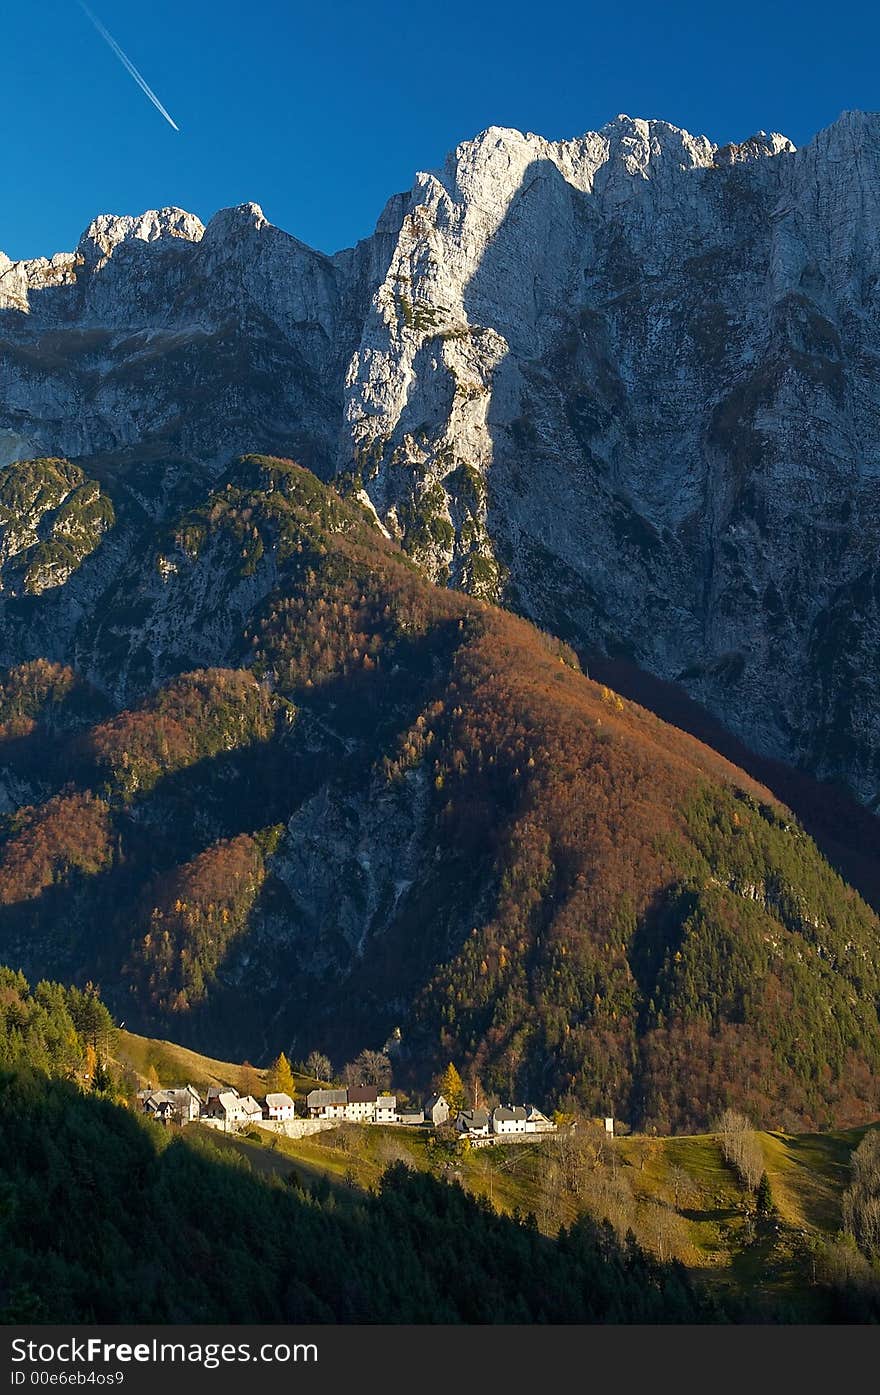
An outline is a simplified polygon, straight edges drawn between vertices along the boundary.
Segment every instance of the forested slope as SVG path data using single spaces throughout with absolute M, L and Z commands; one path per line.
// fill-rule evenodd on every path
M 704 1126 L 726 1102 L 743 1105 L 758 1123 L 789 1127 L 861 1122 L 877 1114 L 880 930 L 876 916 L 824 861 L 792 816 L 757 783 L 705 746 L 583 675 L 572 650 L 504 610 L 428 582 L 366 512 L 291 462 L 253 456 L 237 461 L 208 495 L 159 530 L 80 630 L 77 650 L 16 664 L 2 676 L 0 759 L 7 801 L 0 855 L 0 954 L 32 974 L 96 979 L 127 1024 L 226 1055 L 266 1061 L 282 1047 L 296 1058 L 319 1046 L 338 1063 L 400 1028 L 399 1079 L 421 1082 L 449 1059 L 497 1093 L 576 1105 L 666 1129 Z

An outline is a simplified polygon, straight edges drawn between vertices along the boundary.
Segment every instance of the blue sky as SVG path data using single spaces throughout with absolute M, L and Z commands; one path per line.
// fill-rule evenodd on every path
M 387 0 L 327 0 L 322 4 L 275 0 L 92 0 L 91 7 L 133 60 L 182 129 L 175 134 L 134 83 L 73 0 L 5 0 L 0 63 L 3 97 L 3 179 L 0 188 L 0 248 L 15 258 L 70 249 L 97 212 L 130 213 L 174 203 L 207 218 L 218 208 L 253 198 L 272 221 L 326 252 L 348 245 L 370 232 L 388 194 L 409 187 L 416 169 L 436 167 L 455 144 L 491 124 L 510 125 L 558 138 L 597 128 L 618 113 L 662 117 L 721 142 L 745 138 L 757 129 L 781 130 L 800 145 L 846 108 L 880 108 L 877 50 L 880 20 L 868 3 L 844 4 L 832 12 L 816 0 L 777 4 L 627 0 L 627 4 L 454 0 L 431 6 Z

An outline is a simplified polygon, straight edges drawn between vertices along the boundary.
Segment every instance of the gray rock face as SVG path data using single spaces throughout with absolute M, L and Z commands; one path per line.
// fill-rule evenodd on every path
M 298 945 L 303 969 L 313 975 L 363 960 L 371 935 L 380 938 L 412 888 L 425 873 L 425 840 L 431 824 L 430 788 L 425 770 L 410 771 L 399 787 L 390 791 L 385 783 L 376 778 L 368 789 L 347 793 L 326 785 L 292 816 L 273 870 L 286 887 L 302 923 Z
M 776 134 L 719 147 L 662 122 L 619 117 L 600 132 L 562 143 L 495 127 L 457 149 L 441 171 L 419 175 L 410 194 L 392 198 L 372 238 L 327 258 L 269 225 L 253 203 L 218 214 L 206 227 L 180 210 L 95 220 L 74 255 L 17 264 L 0 257 L 0 463 L 25 455 L 71 455 L 103 481 L 145 460 L 214 470 L 237 449 L 273 450 L 348 479 L 435 578 L 504 599 L 585 648 L 624 656 L 683 686 L 754 747 L 846 782 L 869 804 L 880 799 L 878 479 L 880 463 L 880 115 L 848 113 L 801 151 Z
M 268 224 L 256 204 L 220 211 L 205 229 L 197 218 L 174 208 L 130 218 L 102 217 L 92 222 L 74 255 L 0 265 L 0 464 L 29 455 L 57 454 L 108 462 L 117 468 L 128 460 L 199 461 L 215 467 L 258 442 L 261 449 L 288 451 L 325 476 L 333 469 L 341 383 L 346 353 L 338 333 L 352 313 L 346 301 L 360 286 L 356 253 L 342 256 L 343 275 L 334 262 Z

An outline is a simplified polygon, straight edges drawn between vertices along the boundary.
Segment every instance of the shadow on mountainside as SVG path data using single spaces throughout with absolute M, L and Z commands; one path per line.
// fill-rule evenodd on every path
M 487 423 L 492 441 L 492 463 L 487 473 L 490 534 L 498 543 L 501 560 L 512 568 L 508 602 L 575 646 L 591 676 L 713 748 L 771 790 L 794 813 L 836 870 L 880 912 L 880 821 L 841 786 L 824 782 L 775 758 L 757 754 L 675 684 L 655 677 L 628 658 L 608 658 L 604 650 L 627 654 L 627 634 L 620 631 L 621 620 L 590 579 L 589 568 L 578 564 L 577 520 L 564 514 L 554 520 L 562 541 L 550 552 L 532 526 L 537 500 L 574 487 L 597 500 L 591 523 L 654 608 L 652 624 L 660 632 L 681 620 L 658 596 L 657 575 L 682 563 L 679 547 L 667 529 L 657 531 L 616 488 L 606 451 L 627 392 L 616 369 L 603 310 L 584 308 L 582 288 L 572 284 L 570 323 L 560 323 L 558 294 L 542 296 L 542 267 L 548 263 L 548 248 L 533 249 L 528 232 L 530 195 L 537 187 L 543 207 L 563 199 L 577 200 L 576 216 L 589 234 L 589 198 L 572 190 L 552 161 L 535 161 L 528 169 L 467 288 L 465 304 L 470 322 L 483 324 L 487 306 L 496 303 L 498 282 L 510 287 L 510 298 L 520 309 L 519 323 L 492 325 L 507 336 L 514 350 L 495 367 Z M 542 413 L 557 414 L 572 447 L 569 455 L 543 451 L 529 414 L 540 400 Z M 622 246 L 618 266 L 604 266 L 619 292 L 639 283 L 640 269 Z M 617 446 L 619 468 L 629 448 L 623 440 Z M 522 416 L 511 421 L 511 403 L 518 400 Z M 494 499 L 504 500 L 492 523 Z M 532 597 L 520 595 L 523 580 Z
M 308 925 L 283 884 L 273 873 L 271 859 L 287 822 L 324 788 L 338 801 L 368 793 L 377 762 L 390 755 L 432 696 L 443 689 L 451 656 L 462 635 L 455 624 L 444 624 L 426 637 L 404 637 L 397 643 L 395 664 L 333 677 L 293 693 L 299 708 L 294 723 L 265 740 L 219 752 L 164 775 L 128 800 L 107 786 L 109 770 L 90 760 L 80 739 L 73 737 L 82 789 L 102 792 L 108 831 L 100 848 L 87 846 L 91 825 L 78 824 L 46 883 L 38 810 L 34 828 L 11 826 L 0 852 L 0 958 L 37 978 L 51 973 L 73 982 L 99 980 L 115 1010 L 143 1031 L 169 1031 L 178 1039 L 254 1057 L 266 1044 L 266 1024 L 303 1044 L 303 1053 L 316 1044 L 355 1050 L 393 1028 L 405 1002 L 423 985 L 445 943 L 423 932 L 448 902 L 473 904 L 485 867 L 471 856 L 426 862 L 435 873 L 409 897 L 401 893 L 373 917 L 377 927 L 356 956 L 331 922 Z M 157 970 L 138 948 L 150 929 L 152 910 L 191 900 L 197 917 L 221 900 L 224 844 L 260 847 L 263 883 L 240 922 L 221 935 L 220 959 L 205 974 L 205 991 L 180 1012 L 153 1000 L 152 977 Z M 182 911 L 172 927 L 172 983 L 196 951 Z M 319 979 L 304 970 L 300 958 L 318 942 L 317 957 L 338 962 Z M 70 804 L 81 796 L 68 785 L 60 802 Z M 218 867 L 199 874 L 206 854 Z M 357 892 L 340 883 L 339 897 Z
M 581 655 L 587 672 L 598 680 L 714 749 L 764 785 L 794 813 L 832 866 L 855 888 L 876 911 L 880 912 L 880 821 L 840 786 L 824 783 L 777 760 L 755 753 L 675 684 L 660 679 L 629 662 L 589 652 Z
M 498 1214 L 462 1189 L 398 1164 L 387 1171 L 377 1194 L 333 1190 L 322 1178 L 308 1192 L 256 1173 L 203 1138 L 139 1121 L 123 1108 L 81 1092 L 69 1083 L 22 1071 L 0 1076 L 0 1123 L 5 1143 L 0 1162 L 5 1221 L 0 1237 L 0 1322 L 304 1322 L 321 1323 L 706 1322 L 741 1316 L 735 1303 L 719 1303 L 691 1284 L 681 1264 L 660 1264 L 629 1241 L 621 1244 L 610 1227 L 582 1217 L 557 1242 L 546 1238 L 533 1224 Z

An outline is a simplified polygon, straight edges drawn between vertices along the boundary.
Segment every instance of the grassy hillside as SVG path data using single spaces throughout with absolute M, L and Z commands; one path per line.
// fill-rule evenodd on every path
M 160 1085 L 190 1083 L 203 1093 L 210 1086 L 232 1085 L 242 1093 L 252 1093 L 255 1087 L 262 1092 L 266 1089 L 266 1069 L 217 1060 L 166 1040 L 143 1037 L 125 1030 L 118 1032 L 113 1054 L 119 1064 L 132 1070 L 146 1084 L 152 1070 Z M 298 1099 L 319 1083 L 310 1077 L 293 1071 Z
M 877 1320 L 880 1308 L 874 1216 L 880 1180 L 878 1132 L 854 1130 L 823 1135 L 745 1134 L 756 1156 L 731 1152 L 734 1120 L 725 1115 L 723 1135 L 609 1137 L 590 1123 L 506 1146 L 471 1149 L 450 1131 L 347 1125 L 295 1142 L 266 1129 L 228 1137 L 203 1125 L 163 1128 L 144 1118 L 134 1101 L 133 1063 L 199 1079 L 234 1077 L 237 1068 L 155 1041 L 119 1034 L 98 995 L 43 981 L 32 990 L 21 975 L 0 967 L 0 1196 L 0 1321 L 265 1320 L 677 1321 L 734 1318 Z M 460 1236 L 465 1230 L 476 1249 L 463 1259 Z M 85 1234 L 79 1221 L 85 1206 L 91 1219 Z
M 398 1163 L 459 1183 L 471 1194 L 512 1216 L 534 1215 L 541 1230 L 551 1236 L 583 1214 L 611 1223 L 622 1240 L 631 1229 L 642 1246 L 662 1261 L 680 1260 L 693 1275 L 720 1291 L 766 1304 L 768 1311 L 782 1303 L 803 1319 L 828 1315 L 829 1288 L 840 1276 L 841 1195 L 849 1181 L 849 1157 L 864 1135 L 865 1129 L 801 1135 L 758 1133 L 772 1196 L 773 1212 L 763 1219 L 756 1215 L 755 1199 L 725 1160 L 719 1137 L 713 1134 L 669 1137 L 633 1136 L 608 1142 L 598 1137 L 578 1143 L 556 1137 L 471 1151 L 446 1147 L 422 1130 L 348 1127 L 299 1140 L 280 1138 L 221 1140 L 221 1146 L 248 1159 L 257 1170 L 287 1178 L 293 1173 L 307 1187 L 323 1176 L 340 1199 L 358 1189 L 375 1190 L 386 1167 Z
M 459 1189 L 402 1166 L 388 1170 L 377 1193 L 351 1193 L 344 1205 L 327 1186 L 304 1192 L 220 1149 L 199 1130 L 169 1131 L 71 1083 L 26 1069 L 0 1070 L 0 1195 L 0 1322 L 502 1323 L 712 1321 L 720 1311 L 712 1297 L 696 1289 L 676 1265 L 659 1263 L 585 1220 L 555 1241 L 476 1202 Z
M 2 677 L 0 768 L 12 788 L 32 791 L 0 824 L 0 957 L 31 975 L 99 982 L 116 1014 L 135 1030 L 263 1065 L 281 1050 L 298 1059 L 319 1048 L 337 1067 L 400 1028 L 399 1084 L 419 1088 L 452 1059 L 471 1088 L 614 1116 L 661 1133 L 705 1128 L 726 1104 L 742 1106 L 757 1123 L 790 1131 L 862 1124 L 877 1115 L 880 1068 L 880 921 L 830 867 L 790 813 L 756 781 L 698 741 L 584 675 L 571 649 L 507 612 L 463 594 L 432 586 L 364 512 L 291 462 L 254 455 L 238 461 L 208 495 L 160 534 L 102 602 L 80 644 L 109 690 L 128 694 L 121 710 L 97 712 L 68 668 L 23 666 Z

